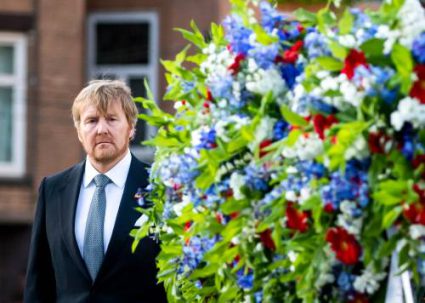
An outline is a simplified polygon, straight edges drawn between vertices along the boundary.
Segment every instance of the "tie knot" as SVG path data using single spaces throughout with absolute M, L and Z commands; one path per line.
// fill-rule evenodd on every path
M 94 177 L 94 181 L 96 185 L 96 187 L 99 187 L 104 188 L 110 181 L 110 180 L 106 175 L 102 174 L 99 174 Z

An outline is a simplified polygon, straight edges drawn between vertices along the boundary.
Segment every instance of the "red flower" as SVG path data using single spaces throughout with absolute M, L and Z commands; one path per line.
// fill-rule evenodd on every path
M 411 204 L 405 204 L 404 206 L 403 213 L 406 219 L 413 224 L 418 224 L 425 225 L 425 190 L 420 189 L 418 185 L 414 183 L 413 187 L 414 191 L 419 195 L 419 201 L 416 202 Z
M 352 49 L 346 58 L 344 63 L 344 67 L 341 72 L 342 74 L 346 74 L 348 78 L 348 79 L 352 79 L 354 75 L 354 72 L 356 68 L 363 65 L 364 66 L 368 67 L 367 61 L 365 56 L 363 52 Z
M 315 132 L 318 134 L 320 139 L 324 141 L 325 136 L 324 133 L 326 129 L 330 128 L 333 124 L 338 122 L 338 121 L 335 116 L 331 115 L 327 117 L 324 116 L 320 114 L 317 114 L 313 116 L 313 123 Z
M 384 133 L 380 132 L 371 132 L 373 133 L 369 133 L 368 141 L 368 145 L 370 150 L 372 154 L 384 154 L 385 152 L 385 145 L 389 142 L 390 138 Z
M 232 75 L 236 75 L 239 72 L 241 63 L 246 57 L 244 54 L 240 53 L 235 57 L 233 64 L 232 62 L 232 64 L 228 66 L 228 68 L 231 72 Z
M 213 97 L 211 92 L 208 88 L 206 94 L 206 99 L 207 101 L 211 101 L 211 102 L 213 101 Z
M 221 224 L 222 224 L 224 218 L 222 214 L 220 213 L 216 213 L 216 216 L 215 217 L 218 223 Z
M 303 45 L 303 41 L 300 40 L 296 42 L 290 48 L 283 53 L 283 62 L 292 64 L 296 62 L 298 58 L 300 51 Z
M 275 251 L 276 249 L 275 243 L 274 242 L 271 236 L 272 231 L 270 230 L 272 229 L 267 229 L 260 233 L 260 240 L 264 246 L 272 251 Z
M 369 303 L 369 299 L 368 298 L 365 294 L 357 293 L 356 293 L 354 297 L 354 298 L 351 299 L 347 302 L 350 303 Z
M 261 158 L 267 154 L 270 152 L 266 150 L 265 151 L 266 147 L 270 146 L 273 142 L 272 140 L 268 139 L 266 139 L 261 142 L 259 146 L 259 154 L 260 158 Z
M 192 223 L 193 222 L 189 221 L 185 223 L 184 230 L 186 232 L 189 230 L 192 224 Z
M 416 82 L 413 85 L 410 92 L 410 96 L 416 98 L 423 104 L 425 104 L 425 64 L 421 64 L 423 65 L 417 65 L 414 70 L 418 78 Z
M 294 202 L 288 202 L 286 210 L 287 226 L 289 229 L 300 231 L 301 233 L 307 231 L 309 226 L 308 223 L 309 213 L 304 211 L 297 210 L 294 206 Z
M 338 260 L 347 265 L 353 265 L 357 263 L 361 253 L 361 249 L 360 245 L 357 241 L 354 236 L 348 233 L 344 228 L 339 227 L 335 227 L 328 230 L 326 236 L 326 241 L 330 243 L 332 249 L 335 253 Z
M 335 210 L 332 204 L 331 203 L 327 203 L 326 205 L 325 203 L 324 211 L 328 213 L 331 213 Z

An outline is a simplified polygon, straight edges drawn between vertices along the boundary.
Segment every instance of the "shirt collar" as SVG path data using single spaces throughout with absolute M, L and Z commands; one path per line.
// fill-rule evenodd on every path
M 129 150 L 128 151 L 124 158 L 119 161 L 116 165 L 107 172 L 105 174 L 114 184 L 121 188 L 123 188 L 125 184 L 131 162 L 131 154 Z M 88 156 L 85 163 L 85 170 L 83 182 L 84 187 L 88 187 L 91 183 L 96 175 L 100 174 L 93 166 L 90 161 Z

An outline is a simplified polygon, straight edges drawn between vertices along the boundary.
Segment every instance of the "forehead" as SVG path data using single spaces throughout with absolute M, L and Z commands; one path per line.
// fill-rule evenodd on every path
M 120 103 L 118 102 L 110 102 L 105 109 L 100 106 L 98 106 L 95 104 L 88 104 L 82 107 L 81 111 L 80 112 L 81 117 L 90 116 L 95 116 L 116 115 L 125 115 L 124 111 Z

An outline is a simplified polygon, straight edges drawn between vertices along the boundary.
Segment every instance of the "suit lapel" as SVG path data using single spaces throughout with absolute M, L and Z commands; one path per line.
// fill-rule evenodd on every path
M 148 176 L 145 166 L 132 155 L 132 159 L 123 194 L 110 242 L 97 278 L 96 279 L 97 282 L 102 276 L 106 275 L 110 267 L 114 265 L 119 254 L 122 249 L 128 250 L 129 254 L 131 251 L 131 247 L 126 245 L 126 243 L 129 239 L 130 235 L 129 234 L 140 214 L 134 209 L 137 205 L 135 197 L 138 187 L 143 189 L 147 186 Z
M 60 191 L 60 202 L 61 208 L 60 208 L 62 223 L 63 237 L 67 248 L 73 260 L 83 274 L 90 280 L 90 277 L 78 247 L 75 236 L 75 218 L 76 210 L 84 169 L 84 161 L 75 166 L 70 172 L 67 178 L 64 180 L 64 184 Z

